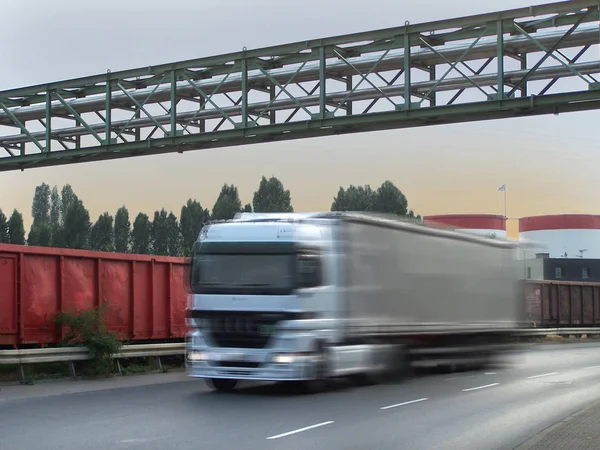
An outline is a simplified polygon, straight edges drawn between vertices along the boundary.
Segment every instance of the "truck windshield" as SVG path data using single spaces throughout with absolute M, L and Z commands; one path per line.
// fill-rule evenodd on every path
M 192 256 L 191 281 L 192 292 L 197 294 L 284 295 L 290 294 L 295 289 L 299 287 L 309 287 L 304 280 L 306 276 L 305 272 L 313 273 L 320 270 L 319 263 L 315 268 L 315 262 L 320 260 L 313 256 L 309 260 L 290 245 L 262 245 L 253 243 L 249 245 L 242 243 L 204 243 L 195 245 Z
M 199 254 L 194 256 L 193 266 L 194 270 L 193 285 L 201 289 L 213 287 L 256 287 L 283 289 L 292 287 L 293 277 L 291 262 L 293 255 L 268 254 Z

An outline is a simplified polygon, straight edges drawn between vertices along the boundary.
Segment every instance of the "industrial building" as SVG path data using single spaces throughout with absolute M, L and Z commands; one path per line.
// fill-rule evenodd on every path
M 519 219 L 519 240 L 543 244 L 543 248 L 534 255 L 527 255 L 527 279 L 537 279 L 580 282 L 600 282 L 600 215 L 573 214 L 524 217 Z

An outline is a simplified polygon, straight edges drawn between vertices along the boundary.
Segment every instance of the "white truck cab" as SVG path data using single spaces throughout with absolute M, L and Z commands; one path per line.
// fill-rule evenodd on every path
M 285 216 L 276 221 L 259 215 L 250 215 L 252 221 L 247 221 L 248 214 L 230 222 L 205 226 L 193 250 L 191 275 L 190 330 L 188 337 L 188 374 L 193 377 L 236 380 L 242 379 L 290 381 L 314 378 L 315 365 L 310 362 L 319 344 L 336 341 L 336 331 L 332 325 L 335 299 L 334 290 L 337 275 L 331 228 L 327 221 L 315 221 L 310 224 L 286 221 Z M 217 386 L 222 387 L 233 383 L 215 381 Z

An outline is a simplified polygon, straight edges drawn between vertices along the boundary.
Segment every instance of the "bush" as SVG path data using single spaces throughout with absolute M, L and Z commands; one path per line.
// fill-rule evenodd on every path
M 105 322 L 103 313 L 107 305 L 104 305 L 87 311 L 74 313 L 68 312 L 62 312 L 57 314 L 54 320 L 57 324 L 68 329 L 67 334 L 61 342 L 61 346 L 82 346 L 88 348 L 90 358 L 84 366 L 84 371 L 91 375 L 110 374 L 114 373 L 114 365 L 112 356 L 120 351 L 122 344 L 116 337 L 116 335 L 107 329 Z

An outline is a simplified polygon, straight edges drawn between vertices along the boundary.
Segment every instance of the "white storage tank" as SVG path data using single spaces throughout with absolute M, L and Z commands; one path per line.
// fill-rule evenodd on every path
M 545 247 L 544 252 L 550 258 L 573 258 L 596 259 L 600 258 L 600 215 L 570 214 L 548 215 L 519 218 L 519 239 L 541 243 Z
M 424 224 L 435 226 L 448 227 L 459 231 L 468 232 L 493 238 L 507 240 L 506 225 L 506 218 L 501 215 L 477 214 L 453 214 L 451 215 L 432 215 L 423 217 Z

